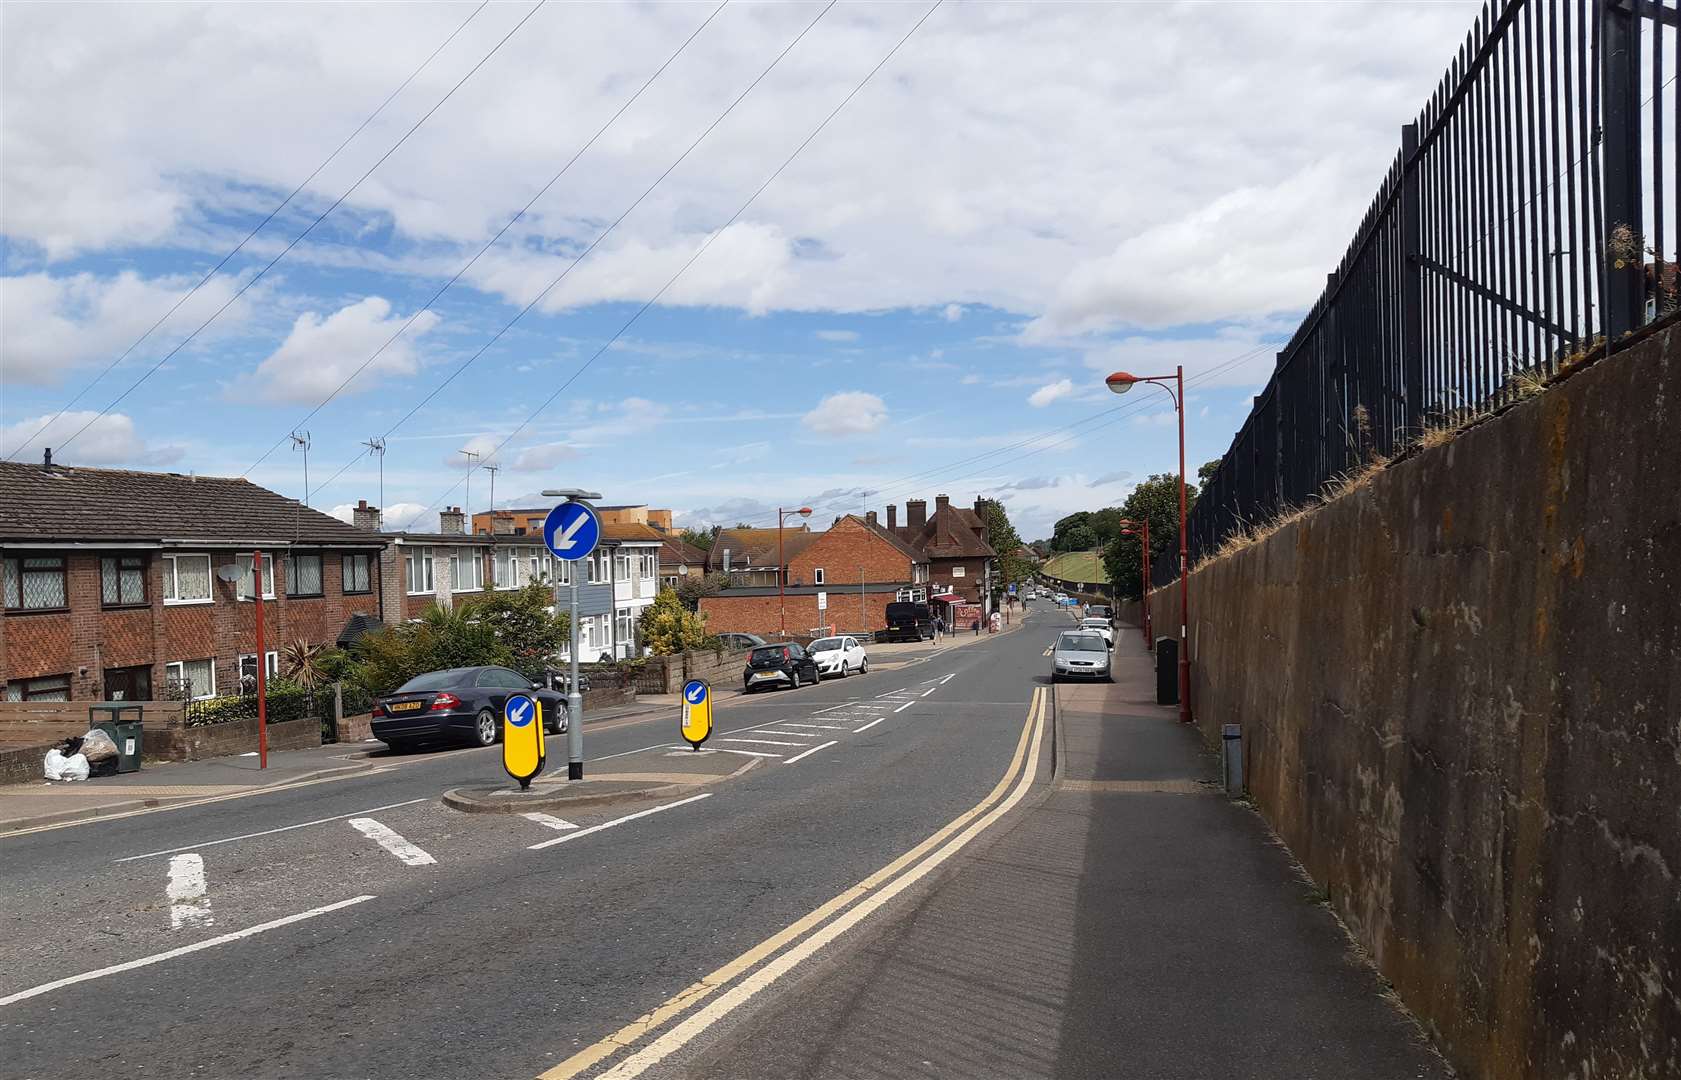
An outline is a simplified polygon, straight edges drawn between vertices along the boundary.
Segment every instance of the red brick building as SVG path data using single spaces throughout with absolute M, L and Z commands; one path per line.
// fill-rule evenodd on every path
M 822 627 L 858 632 L 872 631 L 886 626 L 885 606 L 913 588 L 927 588 L 929 559 L 881 526 L 871 513 L 866 519 L 851 515 L 839 519 L 826 533 L 804 533 L 799 550 L 788 557 L 787 574 L 781 596 L 775 584 L 732 587 L 719 595 L 701 598 L 700 607 L 711 633 L 746 632 L 775 636 L 785 624 L 789 634 L 802 635 Z M 819 608 L 820 595 L 826 607 Z
M 947 495 L 937 495 L 934 516 L 928 517 L 924 500 L 911 500 L 906 503 L 907 521 L 901 525 L 897 520 L 897 506 L 886 507 L 888 530 L 926 556 L 930 564 L 931 585 L 934 593 L 953 593 L 990 611 L 992 591 L 997 574 L 997 553 L 989 543 L 980 498 L 972 508 L 953 507 Z
M 253 551 L 262 551 L 266 663 L 277 671 L 280 649 L 295 640 L 332 644 L 355 615 L 378 617 L 380 609 L 380 553 L 386 541 L 242 479 L 0 462 L 0 677 L 6 700 L 142 700 L 156 697 L 167 682 L 190 683 L 195 697 L 237 691 L 242 673 L 256 673 Z

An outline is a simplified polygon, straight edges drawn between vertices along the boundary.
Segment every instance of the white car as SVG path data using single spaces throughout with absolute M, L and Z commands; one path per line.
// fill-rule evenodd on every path
M 855 636 L 836 636 L 814 640 L 808 647 L 808 652 L 816 663 L 820 678 L 834 676 L 844 677 L 854 672 L 865 674 L 868 670 L 868 659 L 866 651 Z
M 1103 637 L 1107 646 L 1112 649 L 1114 645 L 1114 633 L 1110 620 L 1094 617 L 1083 619 L 1080 625 L 1080 630 L 1100 633 Z

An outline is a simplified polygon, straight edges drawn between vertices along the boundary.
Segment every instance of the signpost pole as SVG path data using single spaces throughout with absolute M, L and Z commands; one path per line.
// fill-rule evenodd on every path
M 577 575 L 581 565 L 575 562 L 572 566 L 570 594 L 570 676 L 568 692 L 568 780 L 579 780 L 583 779 L 583 738 L 582 734 L 583 706 L 582 696 L 579 687 L 579 655 L 580 649 L 579 634 L 578 591 Z
M 261 549 L 253 552 L 253 572 L 255 615 L 256 680 L 259 768 L 266 769 L 267 749 L 266 724 L 266 666 L 263 599 L 264 587 Z
M 580 685 L 579 586 L 577 576 L 586 567 L 601 538 L 600 521 L 588 500 L 600 498 L 599 494 L 575 489 L 544 489 L 543 495 L 569 500 L 552 508 L 543 525 L 544 544 L 551 553 L 571 565 L 570 604 L 570 677 L 567 697 L 568 715 L 568 780 L 583 780 L 583 703 Z

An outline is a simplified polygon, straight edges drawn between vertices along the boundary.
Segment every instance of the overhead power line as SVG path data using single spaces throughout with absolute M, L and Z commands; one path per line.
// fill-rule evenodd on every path
M 294 248 L 355 191 L 446 102 L 506 44 L 549 0 L 538 0 L 535 6 L 528 12 L 464 75 L 433 105 L 342 194 L 254 275 L 237 289 L 229 299 L 121 393 L 60 445 L 61 449 L 66 447 L 124 400 L 212 323 Z
M 329 404 L 356 378 L 406 332 L 409 328 L 528 212 L 534 204 L 554 186 L 579 159 L 660 76 L 685 50 L 728 4 L 730 0 L 723 0 L 707 17 L 540 189 L 462 266 L 383 343 L 348 375 L 298 423 L 306 423 Z M 241 474 L 246 476 L 285 442 L 283 435 Z
M 36 439 L 41 437 L 113 369 L 130 355 L 189 299 L 196 294 L 236 255 L 312 182 L 405 88 L 488 6 L 489 0 L 482 1 L 361 123 L 276 206 L 167 310 L 116 358 L 82 388 L 38 431 L 5 455 L 10 458 L 23 451 Z
M 493 459 L 646 313 L 709 248 L 713 242 L 733 225 L 892 58 L 945 1 L 936 0 L 906 32 L 794 150 L 721 226 L 708 235 L 693 255 L 606 341 L 486 456 Z M 430 504 L 411 517 L 404 527 L 416 520 L 461 485 L 459 480 Z M 834 5 L 832 0 L 806 28 L 810 29 Z M 544 291 L 544 295 L 559 282 L 558 278 Z M 788 48 L 798 43 L 798 37 Z

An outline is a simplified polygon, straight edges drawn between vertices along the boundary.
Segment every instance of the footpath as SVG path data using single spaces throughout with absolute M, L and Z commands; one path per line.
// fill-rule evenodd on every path
M 1155 706 L 1152 660 L 1135 628 L 1118 628 L 1115 684 L 1057 684 L 1053 780 L 1008 820 L 1004 831 L 954 865 L 926 897 L 901 907 L 861 944 L 688 1063 L 684 1075 L 715 1080 L 842 1074 L 855 1077 L 1262 1078 L 1445 1078 L 1451 1075 L 1410 1017 L 1399 1008 L 1260 817 L 1216 786 L 1217 761 L 1169 707 Z

